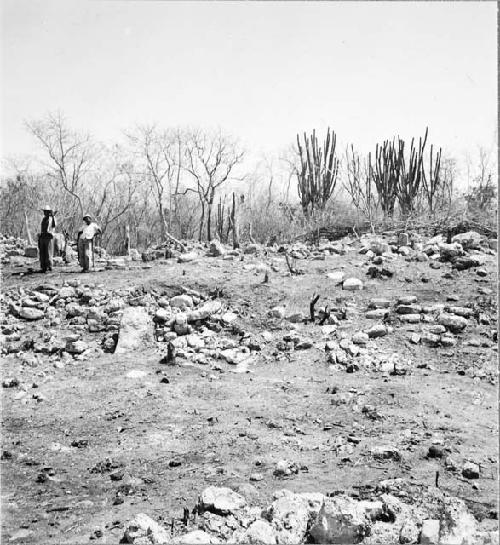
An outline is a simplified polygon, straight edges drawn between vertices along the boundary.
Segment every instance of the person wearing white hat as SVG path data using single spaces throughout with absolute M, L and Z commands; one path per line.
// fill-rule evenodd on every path
M 92 221 L 92 218 L 88 213 L 83 216 L 84 225 L 82 229 L 78 234 L 78 250 L 79 262 L 82 268 L 82 272 L 88 272 L 90 267 L 90 257 L 93 253 L 94 236 L 101 233 L 101 229 L 96 223 Z
M 53 243 L 53 238 L 56 228 L 55 213 L 49 205 L 42 207 L 42 209 L 44 216 L 41 223 L 41 231 L 38 237 L 38 241 L 39 255 L 41 270 L 44 274 L 48 271 L 52 271 Z

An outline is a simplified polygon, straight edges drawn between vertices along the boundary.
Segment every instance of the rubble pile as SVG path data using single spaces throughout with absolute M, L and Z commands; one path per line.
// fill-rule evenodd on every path
M 266 544 L 341 543 L 372 545 L 389 543 L 442 545 L 484 545 L 498 543 L 497 533 L 488 524 L 483 525 L 473 515 L 462 500 L 448 495 L 439 489 L 411 484 L 401 478 L 381 482 L 375 487 L 362 487 L 355 493 L 341 491 L 328 495 L 316 492 L 296 493 L 284 489 L 274 492 L 272 502 L 263 508 L 250 505 L 242 494 L 225 487 L 211 486 L 203 490 L 180 535 L 173 535 L 172 527 L 167 529 L 144 513 L 140 513 L 127 523 L 122 542 L 139 545 L 176 543 L 180 544 L 253 543 Z
M 222 303 L 196 291 L 180 287 L 181 293 L 172 297 L 157 291 L 146 293 L 143 289 L 123 290 L 108 290 L 102 285 L 81 284 L 76 279 L 59 286 L 52 284 L 41 284 L 33 289 L 15 288 L 2 292 L 1 305 L 4 316 L 2 322 L 3 354 L 31 354 L 48 357 L 50 361 L 59 362 L 69 358 L 80 360 L 106 352 L 126 353 L 157 342 L 159 347 L 171 345 L 176 349 L 176 357 L 188 359 L 191 363 L 212 364 L 212 368 L 220 368 L 214 360 L 222 360 L 231 365 L 238 365 L 249 359 L 251 352 L 260 349 L 250 337 L 235 326 L 236 313 L 224 308 Z

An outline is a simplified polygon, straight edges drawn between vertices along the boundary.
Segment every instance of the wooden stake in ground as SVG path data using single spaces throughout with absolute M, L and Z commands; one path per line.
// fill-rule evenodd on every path
M 314 294 L 312 299 L 310 303 L 310 317 L 311 323 L 314 323 L 315 319 L 315 306 L 318 301 L 320 297 L 320 295 L 318 295 Z

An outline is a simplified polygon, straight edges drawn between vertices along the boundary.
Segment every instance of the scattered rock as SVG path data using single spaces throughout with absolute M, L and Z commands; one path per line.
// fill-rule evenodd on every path
M 465 478 L 470 479 L 478 479 L 480 476 L 480 469 L 478 464 L 472 462 L 468 462 L 466 463 L 465 463 L 462 470 L 462 474 Z
M 352 291 L 356 291 L 364 289 L 363 288 L 363 282 L 360 280 L 356 278 L 349 278 L 345 280 L 344 281 L 342 286 L 344 290 Z

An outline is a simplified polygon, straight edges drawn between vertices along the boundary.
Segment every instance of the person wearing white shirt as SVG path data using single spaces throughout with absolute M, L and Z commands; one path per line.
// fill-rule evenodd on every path
M 101 233 L 101 230 L 97 223 L 93 222 L 90 215 L 86 214 L 83 218 L 84 224 L 83 228 L 78 234 L 78 248 L 79 262 L 82 268 L 82 272 L 89 272 L 90 264 L 90 258 L 93 253 L 94 236 Z

